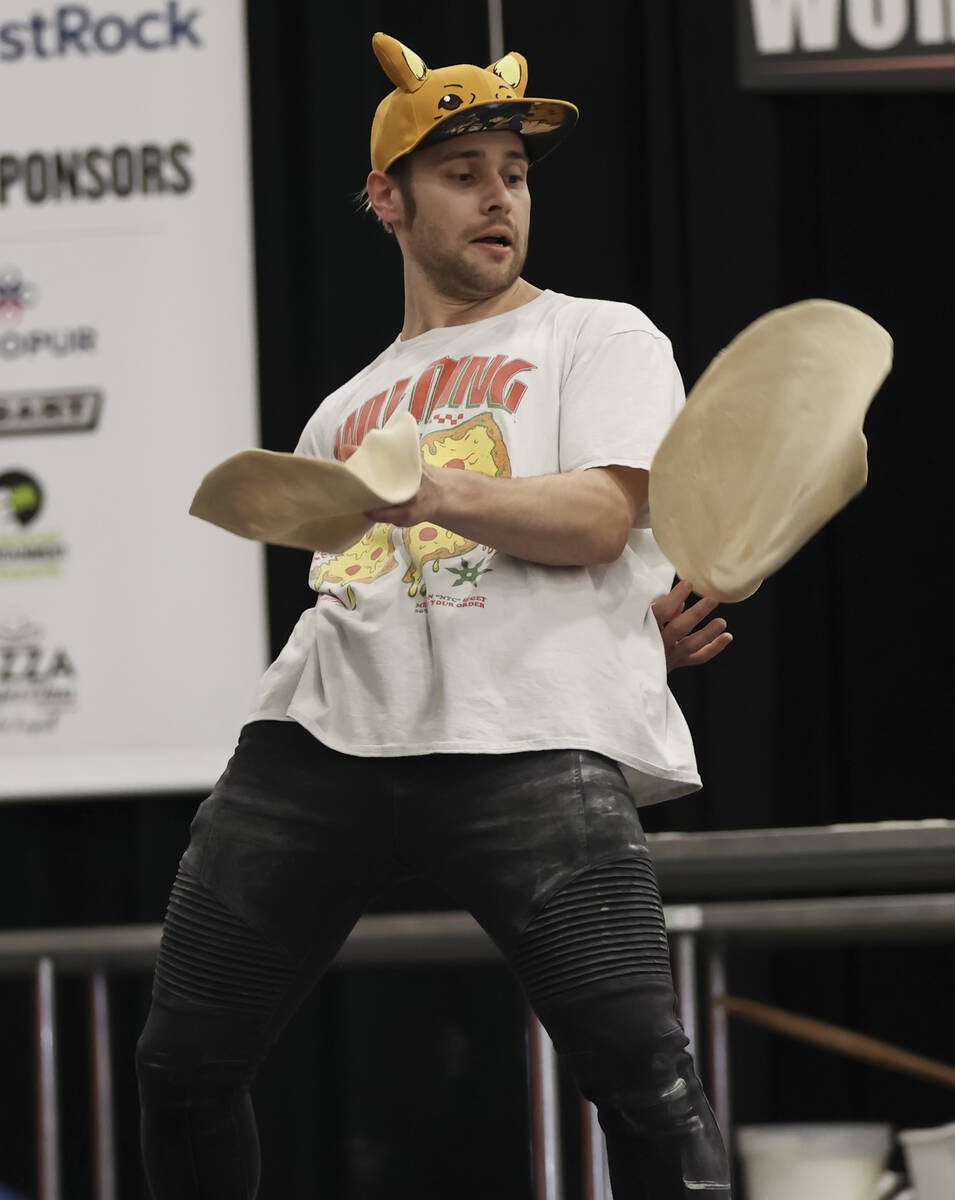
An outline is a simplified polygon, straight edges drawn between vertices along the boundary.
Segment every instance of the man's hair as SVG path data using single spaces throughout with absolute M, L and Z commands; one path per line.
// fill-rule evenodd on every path
M 389 167 L 386 173 L 397 185 L 402 197 L 409 220 L 415 216 L 415 207 L 410 178 L 411 174 L 411 155 L 407 154 L 398 158 Z M 372 215 L 384 231 L 390 236 L 394 237 L 394 231 L 390 223 L 383 221 L 375 211 L 371 203 L 367 188 L 363 188 L 355 197 L 357 209 Z

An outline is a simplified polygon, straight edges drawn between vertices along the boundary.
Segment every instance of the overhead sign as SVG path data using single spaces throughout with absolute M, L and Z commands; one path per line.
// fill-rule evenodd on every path
M 736 0 L 740 84 L 748 89 L 825 90 L 934 90 L 955 88 L 955 0 Z
M 84 4 L 5 0 L 0 18 L 0 112 L 17 115 L 0 127 L 0 799 L 205 789 L 223 771 L 267 660 L 263 549 L 187 516 L 193 492 L 211 465 L 258 442 L 244 4 L 239 0 L 113 0 Z

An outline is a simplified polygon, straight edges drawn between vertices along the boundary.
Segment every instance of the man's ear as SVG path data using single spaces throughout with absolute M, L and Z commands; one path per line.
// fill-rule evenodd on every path
M 403 197 L 397 184 L 392 178 L 383 172 L 373 170 L 367 177 L 366 188 L 371 206 L 379 218 L 384 222 L 391 225 L 404 219 L 405 214 Z

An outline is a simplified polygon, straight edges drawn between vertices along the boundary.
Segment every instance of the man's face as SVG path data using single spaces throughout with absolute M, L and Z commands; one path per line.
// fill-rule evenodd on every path
M 414 261 L 442 294 L 466 301 L 500 294 L 519 277 L 526 258 L 530 215 L 530 196 L 527 185 L 528 160 L 520 136 L 510 132 L 478 133 L 458 136 L 413 154 L 409 183 L 414 200 L 413 210 L 396 231 L 404 254 Z

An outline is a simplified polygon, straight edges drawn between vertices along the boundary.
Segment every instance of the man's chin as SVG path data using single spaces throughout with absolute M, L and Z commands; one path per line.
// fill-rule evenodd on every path
M 524 263 L 524 259 L 515 256 L 514 260 L 498 263 L 475 265 L 468 264 L 467 268 L 455 272 L 455 282 L 462 291 L 462 298 L 476 299 L 489 298 L 507 290 L 520 278 Z

